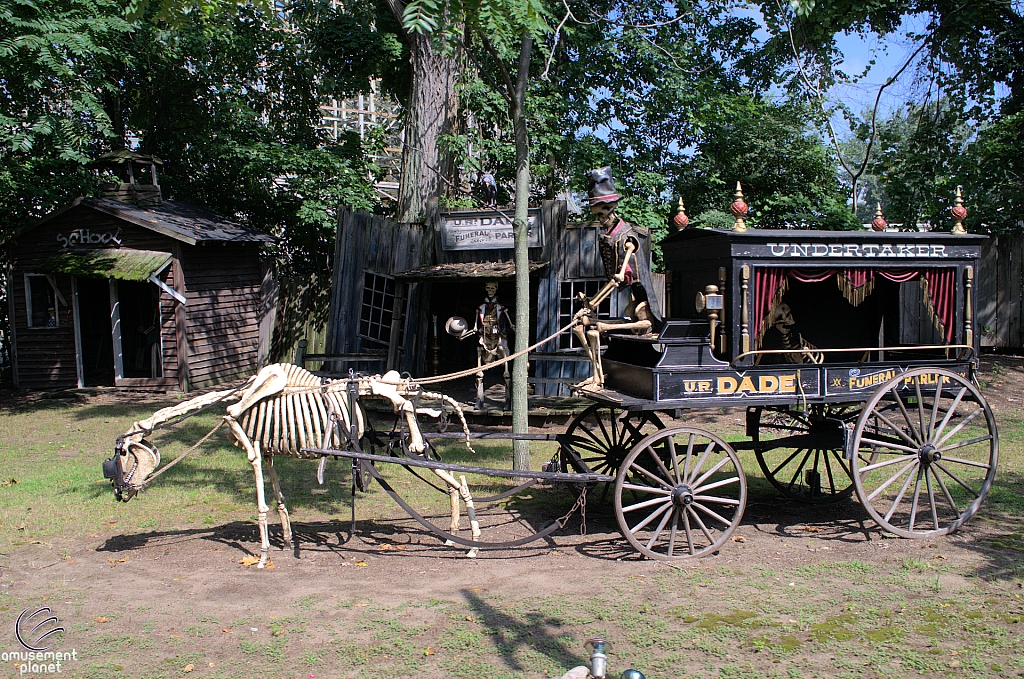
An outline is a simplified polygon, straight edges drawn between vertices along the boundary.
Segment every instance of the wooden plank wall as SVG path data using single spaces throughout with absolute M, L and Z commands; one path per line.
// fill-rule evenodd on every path
M 1023 346 L 1022 341 L 1022 260 L 1024 256 L 1024 233 L 994 235 L 983 245 L 981 261 L 976 277 L 975 291 L 977 307 L 976 332 L 980 334 L 982 346 L 1002 348 L 1019 348 Z
M 432 230 L 417 224 L 393 222 L 381 216 L 347 210 L 341 210 L 337 234 L 332 285 L 332 299 L 325 345 L 327 353 L 358 353 L 387 349 L 386 345 L 361 338 L 358 334 L 365 270 L 391 275 L 434 263 L 434 240 Z M 415 323 L 416 327 L 405 327 L 405 346 L 401 348 L 398 365 L 400 370 L 422 375 L 428 328 L 425 314 L 407 314 L 408 323 Z M 429 284 L 415 283 L 409 285 L 407 309 L 418 310 L 429 296 Z
M 67 307 L 60 305 L 58 328 L 27 328 L 24 273 L 36 272 L 40 263 L 59 251 L 56 235 L 80 228 L 103 232 L 121 230 L 122 248 L 171 252 L 171 239 L 88 208 L 77 206 L 38 226 L 22 233 L 11 248 L 13 267 L 12 286 L 16 347 L 18 363 L 18 386 L 31 389 L 51 389 L 74 388 L 77 384 L 71 275 L 59 275 L 55 277 L 58 288 L 68 303 Z M 176 303 L 171 296 L 161 291 L 161 339 L 164 355 L 164 378 L 177 379 L 177 344 L 174 331 L 173 312 Z M 164 274 L 166 284 L 173 286 L 173 265 Z
M 200 388 L 252 374 L 258 365 L 261 290 L 263 278 L 257 243 L 201 243 L 194 246 L 183 245 L 181 249 L 186 287 L 189 354 L 189 383 L 192 388 Z

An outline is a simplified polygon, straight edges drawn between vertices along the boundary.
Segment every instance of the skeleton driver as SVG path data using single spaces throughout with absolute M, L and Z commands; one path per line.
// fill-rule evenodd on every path
M 478 368 L 509 356 L 508 340 L 508 329 L 515 331 L 506 307 L 497 301 L 496 295 L 499 287 L 497 281 L 488 281 L 484 287 L 486 297 L 483 303 L 478 306 L 475 317 L 473 332 L 478 333 Z M 511 408 L 511 380 L 507 362 L 504 366 L 505 396 L 505 411 Z M 484 399 L 483 379 L 484 375 L 482 370 L 477 373 L 477 392 L 476 409 L 482 411 Z
M 599 239 L 600 253 L 609 282 L 596 296 L 585 302 L 581 323 L 572 330 L 585 349 L 593 367 L 593 375 L 576 387 L 580 389 L 601 389 L 604 385 L 604 375 L 601 362 L 600 343 L 602 334 L 630 332 L 641 335 L 659 331 L 661 326 L 655 297 L 650 294 L 653 290 L 649 261 L 646 254 L 650 249 L 641 246 L 649 241 L 649 230 L 620 219 L 617 213 L 619 197 L 615 190 L 610 166 L 590 171 L 589 178 L 590 210 L 603 229 Z M 600 302 L 618 288 L 629 285 L 630 301 L 621 319 L 597 321 L 595 311 Z

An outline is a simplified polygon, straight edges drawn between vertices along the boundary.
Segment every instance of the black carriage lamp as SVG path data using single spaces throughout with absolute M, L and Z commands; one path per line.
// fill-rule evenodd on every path
M 954 204 L 949 210 L 953 219 L 953 225 L 950 233 L 956 235 L 964 235 L 967 233 L 962 223 L 967 215 L 967 209 L 963 206 L 962 191 L 960 186 L 958 186 L 956 192 Z
M 731 212 L 735 218 L 735 221 L 731 231 L 741 233 L 746 232 L 745 218 L 750 208 L 744 200 L 741 184 L 738 180 L 734 196 L 734 200 L 730 207 Z

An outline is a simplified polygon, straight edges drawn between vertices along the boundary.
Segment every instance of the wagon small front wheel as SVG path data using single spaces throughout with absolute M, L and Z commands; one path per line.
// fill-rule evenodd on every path
M 683 426 L 664 429 L 641 440 L 623 461 L 616 480 L 614 497 L 616 517 L 624 537 L 640 553 L 654 559 L 671 560 L 704 556 L 719 550 L 742 520 L 747 494 L 746 481 L 739 458 L 730 445 L 718 436 L 697 428 Z
M 984 397 L 970 380 L 950 370 L 935 368 L 918 368 L 902 373 L 883 384 L 865 405 L 854 433 L 853 448 L 860 453 L 851 461 L 857 496 L 871 517 L 885 530 L 902 537 L 923 538 L 950 533 L 968 520 L 978 509 L 989 491 L 995 476 L 998 454 L 998 437 L 994 417 Z M 871 463 L 863 463 L 869 454 Z

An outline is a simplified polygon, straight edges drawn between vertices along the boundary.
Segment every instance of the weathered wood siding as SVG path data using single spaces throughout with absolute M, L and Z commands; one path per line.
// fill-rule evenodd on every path
M 976 332 L 980 335 L 982 347 L 1018 348 L 1022 346 L 1022 283 L 1022 258 L 1024 254 L 1024 233 L 994 235 L 983 245 L 981 261 L 976 277 L 975 289 L 977 308 Z
M 263 274 L 259 258 L 259 246 L 255 243 L 201 243 L 194 246 L 181 245 L 181 255 L 184 272 L 189 355 L 188 359 L 189 383 L 192 388 L 201 388 L 255 373 L 259 361 L 260 309 Z
M 399 223 L 369 213 L 343 210 L 339 216 L 332 285 L 332 300 L 327 332 L 327 353 L 361 353 L 387 349 L 386 344 L 365 339 L 358 335 L 365 271 L 389 276 L 434 263 L 434 231 L 417 224 Z M 398 353 L 398 369 L 422 375 L 424 355 L 429 340 L 426 314 L 406 313 L 405 343 Z M 409 283 L 406 309 L 416 311 L 429 299 L 430 284 Z
M 73 311 L 72 277 L 68 275 L 54 276 L 58 287 L 68 304 L 60 306 L 58 328 L 28 328 L 24 273 L 38 273 L 38 265 L 57 252 L 57 234 L 81 228 L 97 231 L 121 231 L 122 248 L 170 252 L 172 242 L 169 238 L 84 207 L 74 207 L 42 224 L 22 233 L 11 248 L 13 268 L 13 301 L 16 348 L 18 364 L 18 386 L 33 389 L 50 389 L 73 388 L 77 386 L 77 371 Z M 177 344 L 174 329 L 173 310 L 177 303 L 171 296 L 160 291 L 161 339 L 164 355 L 163 378 L 177 379 Z M 177 267 L 173 264 L 164 272 L 162 280 L 173 288 Z

